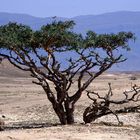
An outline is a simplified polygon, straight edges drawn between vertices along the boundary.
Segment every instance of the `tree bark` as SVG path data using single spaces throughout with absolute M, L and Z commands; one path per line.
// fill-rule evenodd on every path
M 66 101 L 63 106 L 62 102 L 61 104 L 58 103 L 57 105 L 53 105 L 54 110 L 57 115 L 59 119 L 61 124 L 64 125 L 69 124 L 73 124 L 74 122 L 74 105 L 72 105 L 72 103 Z
M 74 122 L 74 104 L 73 103 L 68 101 L 67 99 L 65 102 L 65 107 L 67 120 L 67 124 L 73 124 Z
M 58 117 L 61 124 L 63 125 L 67 124 L 67 119 L 66 114 L 64 110 L 64 108 L 62 104 L 56 104 L 58 105 L 53 105 L 54 110 Z

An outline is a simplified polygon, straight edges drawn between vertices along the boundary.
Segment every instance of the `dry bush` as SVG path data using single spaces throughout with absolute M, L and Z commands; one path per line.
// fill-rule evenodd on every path
M 136 85 L 133 86 L 131 90 L 123 92 L 123 99 L 119 100 L 112 99 L 113 95 L 114 95 L 111 86 L 110 82 L 109 85 L 109 89 L 108 93 L 104 96 L 100 96 L 100 94 L 95 92 L 89 91 L 87 91 L 87 95 L 89 99 L 93 101 L 93 103 L 85 109 L 84 113 L 83 114 L 83 119 L 85 123 L 89 123 L 96 120 L 98 118 L 106 115 L 111 114 L 115 115 L 118 121 L 119 126 L 120 125 L 124 124 L 119 120 L 118 114 L 122 113 L 139 112 L 140 114 L 140 103 L 139 105 L 140 97 L 140 87 L 139 87 Z M 111 106 L 118 106 L 116 105 L 120 105 L 120 108 L 114 107 L 112 110 Z M 125 104 L 130 104 L 130 106 L 128 107 L 124 107 Z

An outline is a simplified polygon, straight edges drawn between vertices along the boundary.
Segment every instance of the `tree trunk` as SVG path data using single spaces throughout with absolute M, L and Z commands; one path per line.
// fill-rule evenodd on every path
M 74 114 L 70 109 L 67 113 L 67 124 L 74 124 Z
M 54 110 L 58 117 L 61 124 L 63 125 L 67 124 L 67 120 L 66 113 L 65 112 L 62 104 L 56 104 L 58 105 L 53 105 Z
M 72 105 L 70 104 L 72 103 L 66 102 L 64 105 L 62 104 L 53 105 L 54 110 L 57 115 L 59 119 L 61 124 L 64 125 L 69 124 L 73 124 L 74 122 L 74 106 Z
M 71 104 L 73 103 L 68 101 L 68 100 L 66 100 L 64 105 L 65 105 L 66 114 L 67 120 L 67 124 L 73 124 L 74 122 L 74 104 Z

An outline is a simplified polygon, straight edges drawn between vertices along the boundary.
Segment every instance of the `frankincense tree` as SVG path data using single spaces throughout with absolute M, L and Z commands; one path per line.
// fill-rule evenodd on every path
M 42 86 L 49 100 L 52 104 L 53 108 L 59 119 L 62 124 L 74 124 L 74 116 L 75 104 L 80 98 L 82 94 L 87 88 L 94 79 L 110 68 L 116 63 L 120 63 L 126 60 L 122 53 L 122 49 L 127 51 L 129 49 L 128 44 L 129 40 L 134 39 L 134 35 L 130 32 L 120 32 L 117 34 L 97 34 L 92 31 L 88 31 L 87 34 L 83 36 L 72 31 L 74 25 L 73 21 L 58 22 L 54 21 L 53 23 L 42 26 L 41 30 L 33 31 L 30 27 L 20 24 L 14 23 L 10 23 L 6 25 L 0 26 L 0 54 L 1 58 L 7 58 L 11 64 L 20 69 L 24 71 L 29 71 L 36 80 L 32 82 L 36 84 Z M 73 83 L 76 76 L 77 80 L 77 87 L 75 90 L 75 92 L 70 94 L 70 89 L 73 88 Z M 62 65 L 62 60 L 58 59 L 58 56 L 63 56 L 63 54 L 69 54 L 63 58 L 63 63 L 65 63 L 65 66 Z M 50 85 L 50 81 L 55 86 L 55 92 Z M 86 74 L 86 77 L 83 81 L 83 79 Z M 69 55 L 71 53 L 74 55 Z

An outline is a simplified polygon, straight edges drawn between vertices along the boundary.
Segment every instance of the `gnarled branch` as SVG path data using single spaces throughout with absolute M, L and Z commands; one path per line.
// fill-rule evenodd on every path
M 117 114 L 122 113 L 139 112 L 140 112 L 140 103 L 139 105 L 140 97 L 140 87 L 139 87 L 136 85 L 134 85 L 132 89 L 128 91 L 123 92 L 124 98 L 125 99 L 117 100 L 113 100 L 110 98 L 114 96 L 111 86 L 110 82 L 109 84 L 109 89 L 108 93 L 104 96 L 100 96 L 100 94 L 96 92 L 91 91 L 87 91 L 87 95 L 89 99 L 93 101 L 92 105 L 91 105 L 85 109 L 83 116 L 83 119 L 85 123 L 90 123 L 90 122 L 95 120 L 100 117 L 110 114 L 111 114 L 115 115 L 117 119 L 119 124 L 123 124 L 119 121 L 119 118 Z M 113 108 L 115 109 L 111 109 L 111 105 L 120 105 L 128 103 L 130 103 L 131 102 L 135 103 L 128 107 L 122 107 L 119 109 Z M 137 103 L 139 104 L 136 104 Z

